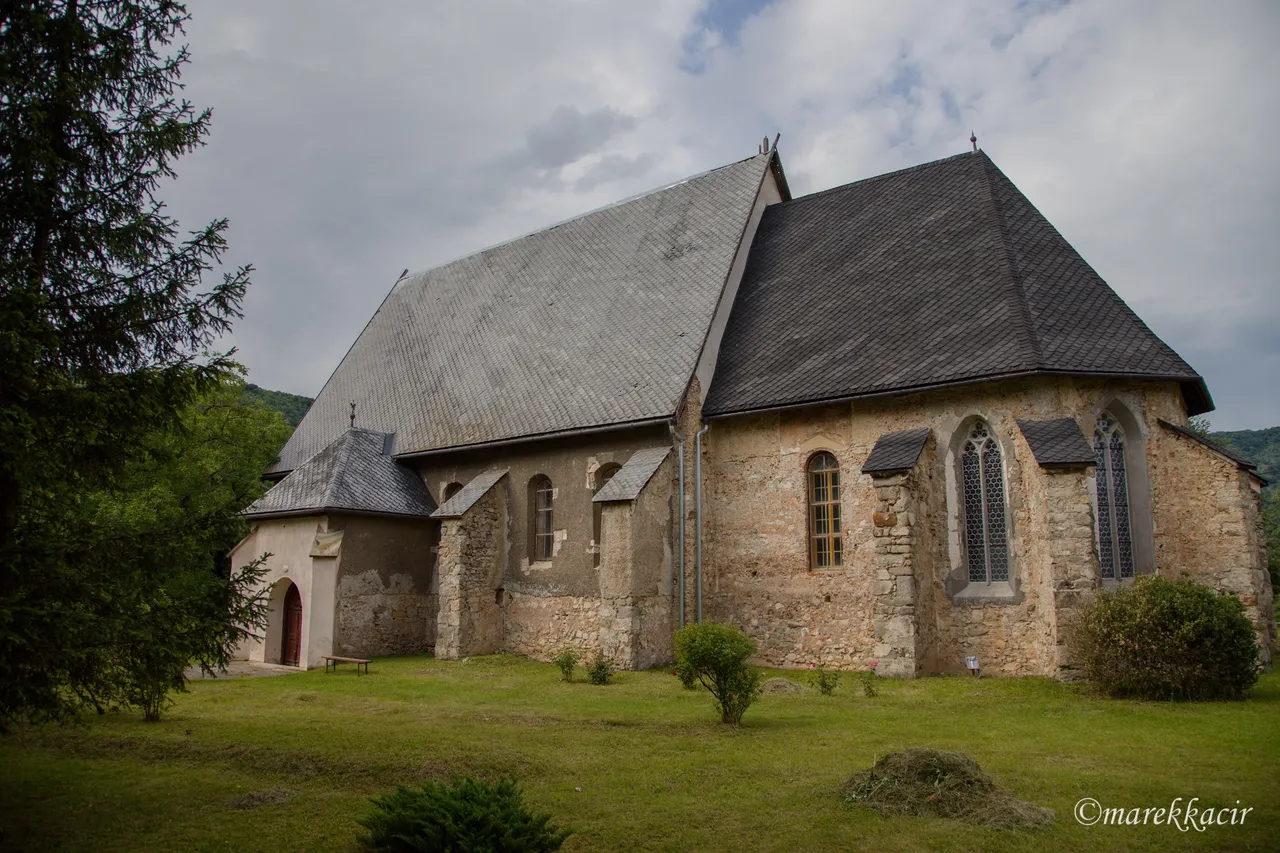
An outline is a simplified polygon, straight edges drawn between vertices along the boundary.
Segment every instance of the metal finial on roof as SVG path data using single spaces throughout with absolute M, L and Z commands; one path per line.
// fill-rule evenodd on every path
M 409 273 L 409 269 L 407 268 L 406 267 L 397 280 L 398 281 L 402 279 Z
M 356 403 L 353 399 L 350 404 L 350 427 L 354 428 L 356 415 Z
M 970 141 L 974 152 L 978 151 L 977 150 L 977 140 L 975 132 L 971 128 L 971 134 Z

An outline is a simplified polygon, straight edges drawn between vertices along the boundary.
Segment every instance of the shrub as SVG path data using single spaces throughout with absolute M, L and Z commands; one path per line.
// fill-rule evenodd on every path
M 755 642 L 731 626 L 710 622 L 688 624 L 675 635 L 675 649 L 678 675 L 685 684 L 696 682 L 707 688 L 714 698 L 716 710 L 720 713 L 722 722 L 739 726 L 743 714 L 759 695 L 763 673 L 746 662 L 756 651 Z
M 810 683 L 823 695 L 828 696 L 832 695 L 839 684 L 841 676 L 841 672 L 829 670 L 821 666 L 817 666 L 812 669 Z
M 1145 575 L 1126 588 L 1100 592 L 1082 608 L 1066 634 L 1070 648 L 1084 675 L 1111 696 L 1166 700 L 1241 699 L 1257 680 L 1258 649 L 1254 629 L 1245 615 L 1242 603 L 1233 595 L 1217 594 L 1211 588 L 1189 579 L 1172 580 Z
M 554 660 L 554 664 L 559 668 L 563 681 L 568 682 L 572 681 L 574 670 L 580 660 L 578 652 L 571 648 L 564 648 Z
M 604 685 L 608 684 L 615 670 L 614 663 L 602 654 L 598 654 L 588 666 L 587 671 L 588 677 L 591 683 L 597 685 Z
M 398 787 L 396 791 L 372 799 L 374 810 L 358 822 L 371 832 L 359 838 L 368 849 L 397 853 L 446 853 L 489 850 L 516 853 L 540 853 L 559 849 L 572 831 L 551 825 L 549 815 L 532 813 L 525 807 L 519 787 L 509 777 L 490 783 L 469 778 L 455 778 L 451 785 L 435 782 L 426 782 L 419 788 Z
M 866 671 L 862 675 L 862 685 L 864 696 L 868 698 L 875 698 L 878 694 L 878 688 L 876 682 L 876 678 L 875 663 L 873 662 L 872 668 Z

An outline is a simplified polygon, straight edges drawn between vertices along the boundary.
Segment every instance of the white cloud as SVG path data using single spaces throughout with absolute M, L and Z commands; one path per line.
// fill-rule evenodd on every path
M 211 145 L 184 161 L 172 208 L 191 226 L 216 216 L 230 216 L 235 260 L 252 260 L 260 271 L 234 340 L 259 384 L 314 395 L 402 268 L 427 267 L 670 180 L 752 154 L 762 134 L 783 131 L 782 154 L 795 192 L 808 192 L 965 150 L 971 126 L 997 163 L 1150 325 L 1206 375 L 1220 410 L 1214 424 L 1223 428 L 1280 424 L 1273 374 L 1280 368 L 1277 231 L 1280 175 L 1270 148 L 1280 129 L 1273 79 L 1280 79 L 1280 57 L 1270 43 L 1280 24 L 1280 7 L 1270 4 L 1027 2 L 853 4 L 842 0 L 777 1 L 743 22 L 734 39 L 698 30 L 699 4 L 691 0 L 622 4 L 575 2 L 458 4 L 293 2 L 194 1 L 189 97 L 216 109 Z

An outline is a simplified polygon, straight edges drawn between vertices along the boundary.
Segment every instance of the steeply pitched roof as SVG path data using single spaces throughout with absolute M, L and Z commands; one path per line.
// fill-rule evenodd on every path
M 636 451 L 593 498 L 593 502 L 629 501 L 636 498 L 670 452 L 671 447 L 648 448 Z
M 327 512 L 352 512 L 401 516 L 429 516 L 437 507 L 421 478 L 392 458 L 394 435 L 349 428 L 319 452 L 299 466 L 243 512 L 246 517 L 253 518 L 315 514 Z
M 1202 380 L 1186 362 L 1159 340 L 984 154 L 965 154 L 773 205 L 765 210 L 728 325 L 704 413 L 719 415 L 915 390 L 1032 373 L 1164 378 L 1180 381 L 1193 413 L 1213 408 Z
M 873 475 L 884 475 L 908 471 L 914 467 L 930 435 L 930 429 L 926 427 L 890 433 L 880 436 L 862 467 L 861 473 Z
M 339 435 L 348 423 L 351 400 L 357 403 L 357 423 L 368 428 L 396 432 L 400 453 L 449 448 L 595 426 L 630 423 L 672 416 L 688 383 L 772 156 L 759 155 L 399 281 L 340 364 L 281 453 L 273 471 L 290 470 Z
M 489 469 L 477 475 L 433 513 L 433 518 L 453 518 L 461 516 L 469 509 L 508 473 L 508 469 Z
M 1082 433 L 1077 422 L 1070 417 L 1046 421 L 1037 421 L 1018 419 L 1017 423 L 1039 465 L 1045 468 L 1077 468 L 1096 464 L 1094 452 Z
M 1225 447 L 1189 429 L 1177 425 L 1162 419 L 1158 419 L 1159 424 L 1166 429 L 1183 437 L 1199 443 L 1235 463 L 1238 468 L 1251 473 L 1265 484 L 1267 480 L 1256 473 L 1257 465 L 1244 459 Z

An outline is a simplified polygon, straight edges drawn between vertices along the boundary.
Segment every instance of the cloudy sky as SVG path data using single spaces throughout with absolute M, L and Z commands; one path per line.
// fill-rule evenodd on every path
M 1211 418 L 1218 430 L 1280 425 L 1280 94 L 1280 3 L 1116 2 L 1112 0 L 855 3 L 848 0 L 539 0 L 535 2 L 332 2 L 325 0 L 189 0 L 192 62 L 184 74 L 189 99 L 215 110 L 209 146 L 181 161 L 179 182 L 165 192 L 172 211 L 187 228 L 223 215 L 231 219 L 229 262 L 253 263 L 258 272 L 233 339 L 254 383 L 314 397 L 403 269 L 421 270 L 639 192 L 754 154 L 762 136 L 782 132 L 781 153 L 794 194 L 803 194 L 964 151 L 972 127 L 984 149 L 1153 329 L 1206 377 L 1219 409 Z

